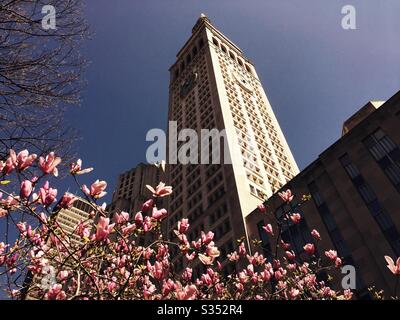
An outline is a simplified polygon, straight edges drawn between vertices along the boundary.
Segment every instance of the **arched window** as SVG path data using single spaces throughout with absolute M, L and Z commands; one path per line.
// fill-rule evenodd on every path
M 213 44 L 218 47 L 219 45 L 218 40 L 217 39 L 213 37 L 212 40 L 213 40 Z
M 185 69 L 185 64 L 183 60 L 181 63 L 181 68 L 180 66 L 181 72 Z
M 235 60 L 235 56 L 230 50 L 229 54 L 230 58 L 233 58 L 231 59 Z
M 178 78 L 179 74 L 179 68 L 176 68 L 175 73 L 175 78 Z
M 197 55 L 197 48 L 198 47 L 194 46 L 192 52 L 194 57 L 195 56 Z
M 201 38 L 199 41 L 199 46 L 201 49 L 204 45 L 204 40 Z
M 247 65 L 245 66 L 247 71 L 250 72 L 251 72 L 251 70 L 249 66 L 250 65 L 245 64 Z
M 241 66 L 243 66 L 243 64 L 242 60 L 238 58 L 237 61 L 238 59 L 238 64 Z
M 186 59 L 187 64 L 189 64 L 191 61 L 191 56 L 189 53 Z
M 223 45 L 221 45 L 221 48 L 224 53 L 227 53 L 227 50 L 225 46 Z

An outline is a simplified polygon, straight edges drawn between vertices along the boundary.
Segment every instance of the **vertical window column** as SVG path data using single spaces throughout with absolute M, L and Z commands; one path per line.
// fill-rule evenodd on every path
M 391 218 L 379 201 L 371 188 L 360 173 L 357 168 L 352 162 L 348 154 L 344 154 L 339 160 L 347 173 L 356 189 L 363 200 L 369 211 L 377 223 L 388 242 L 398 257 L 400 254 L 400 235 Z

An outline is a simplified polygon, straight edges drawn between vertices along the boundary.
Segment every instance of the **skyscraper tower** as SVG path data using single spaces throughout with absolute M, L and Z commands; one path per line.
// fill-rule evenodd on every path
M 169 108 L 169 121 L 176 121 L 178 131 L 185 128 L 191 128 L 200 134 L 201 129 L 212 129 L 225 130 L 226 138 L 231 164 L 184 164 L 168 165 L 168 183 L 174 187 L 174 193 L 169 204 L 171 232 L 181 218 L 188 217 L 191 224 L 189 235 L 193 238 L 198 236 L 201 229 L 214 231 L 218 246 L 227 253 L 232 250 L 235 239 L 245 235 L 244 217 L 266 198 L 272 194 L 298 173 L 298 168 L 272 109 L 252 62 L 246 58 L 242 50 L 212 25 L 209 19 L 202 13 L 192 30 L 192 34 L 177 55 L 176 62 L 170 67 Z

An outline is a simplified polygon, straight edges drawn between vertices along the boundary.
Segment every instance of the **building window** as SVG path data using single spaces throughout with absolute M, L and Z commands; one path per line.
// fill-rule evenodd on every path
M 235 56 L 230 50 L 229 54 L 230 58 L 234 60 L 235 60 Z
M 218 47 L 219 47 L 219 44 L 216 38 L 213 37 L 212 40 L 214 45 Z
M 193 56 L 196 56 L 197 54 L 197 47 L 196 46 L 192 48 L 194 49 L 192 50 Z
M 399 192 L 400 192 L 400 150 L 398 146 L 380 129 L 379 129 L 362 141 L 373 157 L 379 165 L 385 174 Z
M 260 221 L 257 225 L 257 227 L 260 239 L 261 239 L 261 244 L 263 252 L 264 257 L 268 259 L 270 261 L 272 261 L 273 257 L 273 253 L 271 249 L 271 246 L 268 234 L 267 233 L 263 228 L 264 224 L 264 221 Z
M 359 194 L 363 200 L 368 209 L 370 213 L 374 218 L 376 222 L 380 228 L 386 239 L 396 254 L 396 255 L 400 255 L 400 235 L 392 220 L 390 216 L 383 207 L 377 198 L 371 187 L 369 185 L 365 180 L 353 163 L 352 163 L 348 154 L 344 154 L 339 160 L 344 168 L 348 174 Z M 354 172 L 358 172 L 358 174 L 354 176 Z
M 221 45 L 221 50 L 225 53 L 227 53 L 227 49 L 226 48 L 224 45 Z
M 204 40 L 201 38 L 199 41 L 199 45 L 200 49 L 204 46 Z
M 291 203 L 287 204 L 286 203 L 277 208 L 275 215 L 278 220 L 282 221 L 282 240 L 292 244 L 292 248 L 298 256 L 305 250 L 303 248 L 305 244 L 313 242 L 305 217 L 299 206 L 297 204 L 295 198 Z M 299 224 L 293 223 L 290 219 L 286 219 L 287 215 L 295 212 L 300 214 L 302 218 Z
M 251 73 L 251 69 L 246 63 L 245 67 L 248 72 Z
M 337 251 L 342 258 L 347 262 L 350 256 L 350 252 L 345 242 L 331 213 L 320 192 L 315 182 L 314 181 L 307 185 L 315 205 L 328 232 L 334 246 Z

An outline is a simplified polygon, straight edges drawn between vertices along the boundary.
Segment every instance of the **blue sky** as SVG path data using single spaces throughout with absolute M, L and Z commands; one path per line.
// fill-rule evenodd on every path
M 300 168 L 304 168 L 340 136 L 343 121 L 369 100 L 386 100 L 400 89 L 400 21 L 397 16 L 400 11 L 400 0 L 348 0 L 344 1 L 300 0 L 150 0 L 146 1 L 116 0 L 87 1 L 85 12 L 93 34 L 92 39 L 86 45 L 85 54 L 91 62 L 86 74 L 88 83 L 82 98 L 82 106 L 69 109 L 67 119 L 69 124 L 79 130 L 82 138 L 77 145 L 78 151 L 85 164 L 95 167 L 96 171 L 87 178 L 89 182 L 96 177 L 109 181 L 109 197 L 115 185 L 118 174 L 145 160 L 145 151 L 149 144 L 145 140 L 146 132 L 152 128 L 166 128 L 167 122 L 169 74 L 168 69 L 175 59 L 175 55 L 191 34 L 191 28 L 203 11 L 219 29 L 241 48 L 254 63 L 279 122 Z M 342 7 L 349 4 L 356 8 L 357 30 L 345 30 L 341 28 Z

